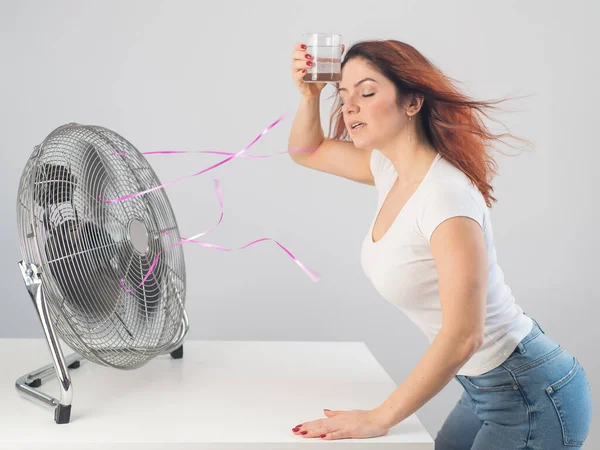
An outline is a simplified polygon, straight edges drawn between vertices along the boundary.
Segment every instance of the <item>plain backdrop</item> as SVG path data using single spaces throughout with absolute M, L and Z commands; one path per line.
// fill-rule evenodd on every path
M 57 126 L 71 122 L 100 125 L 120 133 L 141 151 L 177 149 L 239 151 L 283 113 L 291 114 L 252 148 L 252 154 L 265 155 L 284 151 L 300 95 L 290 77 L 291 49 L 305 31 L 341 33 L 347 48 L 361 39 L 397 39 L 413 45 L 450 77 L 459 80 L 465 93 L 480 99 L 527 96 L 501 105 L 507 110 L 491 116 L 507 127 L 488 122 L 494 132 L 510 132 L 533 143 L 533 148 L 520 152 L 498 143 L 499 175 L 493 183 L 498 201 L 491 210 L 499 262 L 519 305 L 543 327 L 546 333 L 573 353 L 586 368 L 594 393 L 600 390 L 598 260 L 600 252 L 597 174 L 600 161 L 597 142 L 600 66 L 597 58 L 599 3 L 544 1 L 297 1 L 223 2 L 179 1 L 12 1 L 0 1 L 0 121 L 2 125 L 0 177 L 3 185 L 0 197 L 1 286 L 0 337 L 42 337 L 41 328 L 17 266 L 20 256 L 16 217 L 16 195 L 21 172 L 32 150 Z M 274 242 L 266 241 L 241 251 L 227 252 L 191 245 L 184 246 L 188 281 L 186 302 L 191 324 L 189 339 L 224 340 L 363 340 L 397 384 L 403 381 L 427 349 L 427 338 L 403 314 L 377 294 L 360 267 L 360 245 L 376 209 L 376 188 L 303 168 L 284 154 L 264 159 L 238 158 L 212 171 L 166 188 L 183 236 L 190 236 L 215 226 L 220 211 L 212 180 L 221 180 L 225 212 L 224 222 L 203 240 L 234 249 L 262 236 L 275 239 L 323 277 L 314 284 Z M 147 156 L 162 183 L 198 171 L 223 159 L 219 155 Z M 454 380 L 417 413 L 433 437 L 457 400 L 462 388 Z M 332 86 L 323 91 L 322 125 L 328 133 Z M 593 428 L 585 448 L 600 446 Z M 1 362 L 3 370 L 11 370 L 10 360 Z

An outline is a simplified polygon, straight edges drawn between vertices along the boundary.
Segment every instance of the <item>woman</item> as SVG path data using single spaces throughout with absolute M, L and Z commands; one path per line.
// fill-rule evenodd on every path
M 463 95 L 445 75 L 414 48 L 402 42 L 391 40 L 358 42 L 345 54 L 332 117 L 333 138 L 325 138 L 320 123 L 319 99 L 324 84 L 303 83 L 303 77 L 313 60 L 302 43 L 295 44 L 291 73 L 302 97 L 289 137 L 289 148 L 311 147 L 311 152 L 290 152 L 295 163 L 376 187 L 378 194 L 378 210 L 362 245 L 361 264 L 377 291 L 407 315 L 427 335 L 431 345 L 409 376 L 380 406 L 372 410 L 325 411 L 326 418 L 297 425 L 292 431 L 303 437 L 329 439 L 374 437 L 387 434 L 390 428 L 418 410 L 454 377 L 465 390 L 435 438 L 436 449 L 555 449 L 580 447 L 586 438 L 592 414 L 591 392 L 585 371 L 576 358 L 555 342 L 516 304 L 496 259 L 490 213 L 493 198 L 490 182 L 496 166 L 488 151 L 491 142 L 504 136 L 491 134 L 481 121 L 485 108 L 492 108 L 492 102 L 474 101 Z

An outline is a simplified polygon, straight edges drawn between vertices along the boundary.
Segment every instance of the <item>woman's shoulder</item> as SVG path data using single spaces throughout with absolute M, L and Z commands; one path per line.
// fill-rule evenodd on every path
M 486 204 L 482 195 L 478 189 L 465 174 L 449 174 L 444 176 L 433 176 L 428 179 L 422 193 L 417 212 L 417 226 L 423 235 L 429 240 L 436 227 L 447 219 L 458 216 L 472 217 L 485 231 L 489 218 Z
M 466 195 L 470 195 L 483 198 L 478 188 L 466 174 L 445 158 L 441 157 L 427 181 L 426 191 L 430 194 L 434 192 L 443 192 L 448 190 Z

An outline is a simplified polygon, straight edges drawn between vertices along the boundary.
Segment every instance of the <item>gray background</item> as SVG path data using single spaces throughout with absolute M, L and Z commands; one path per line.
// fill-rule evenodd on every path
M 269 133 L 253 149 L 252 154 L 269 154 L 286 150 L 288 135 L 300 96 L 289 73 L 292 47 L 306 31 L 342 33 L 346 46 L 363 39 L 391 38 L 409 42 L 450 76 L 461 81 L 467 94 L 482 99 L 529 95 L 526 99 L 504 103 L 509 112 L 494 115 L 515 135 L 531 140 L 535 148 L 518 156 L 497 155 L 500 172 L 494 183 L 497 199 L 492 215 L 499 261 L 519 304 L 557 341 L 578 357 L 589 375 L 594 393 L 600 389 L 598 343 L 598 204 L 596 179 L 600 158 L 596 144 L 599 66 L 597 56 L 599 3 L 595 2 L 502 1 L 492 2 L 356 1 L 337 2 L 308 1 L 216 2 L 148 1 L 56 2 L 6 1 L 0 2 L 0 122 L 2 126 L 0 178 L 3 182 L 0 211 L 0 280 L 4 290 L 0 320 L 0 337 L 42 337 L 41 329 L 17 267 L 20 258 L 15 213 L 17 184 L 31 149 L 56 127 L 72 121 L 105 126 L 125 136 L 141 151 L 173 149 L 239 151 L 284 111 L 292 115 Z M 238 159 L 203 175 L 167 188 L 182 234 L 187 237 L 214 226 L 220 214 L 212 179 L 221 179 L 226 219 L 205 241 L 236 248 L 260 237 L 274 237 L 323 278 L 315 285 L 274 242 L 264 242 L 238 252 L 223 252 L 192 245 L 184 246 L 188 278 L 187 307 L 191 321 L 190 339 L 225 340 L 363 340 L 396 383 L 401 383 L 428 347 L 424 335 L 396 309 L 377 294 L 360 268 L 359 249 L 376 207 L 375 188 L 303 168 L 284 155 L 266 159 Z M 162 182 L 198 171 L 222 159 L 218 155 L 148 156 Z M 417 413 L 433 437 L 461 392 L 454 380 Z M 333 89 L 328 85 L 323 94 L 322 123 L 327 134 Z M 596 448 L 600 442 L 592 429 L 586 448 Z M 517 153 L 506 145 L 497 147 L 505 153 Z M 2 361 L 2 370 L 11 370 L 10 361 Z M 489 123 L 495 132 L 506 131 L 498 125 Z

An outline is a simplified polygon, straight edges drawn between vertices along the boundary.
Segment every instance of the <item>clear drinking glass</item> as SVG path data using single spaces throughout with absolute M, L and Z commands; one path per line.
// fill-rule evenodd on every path
M 313 66 L 307 66 L 307 72 L 303 78 L 303 82 L 339 82 L 341 79 L 341 58 L 342 48 L 341 35 L 337 34 L 317 33 L 307 33 L 302 35 L 302 42 L 306 44 L 307 48 L 306 52 L 312 56 Z

